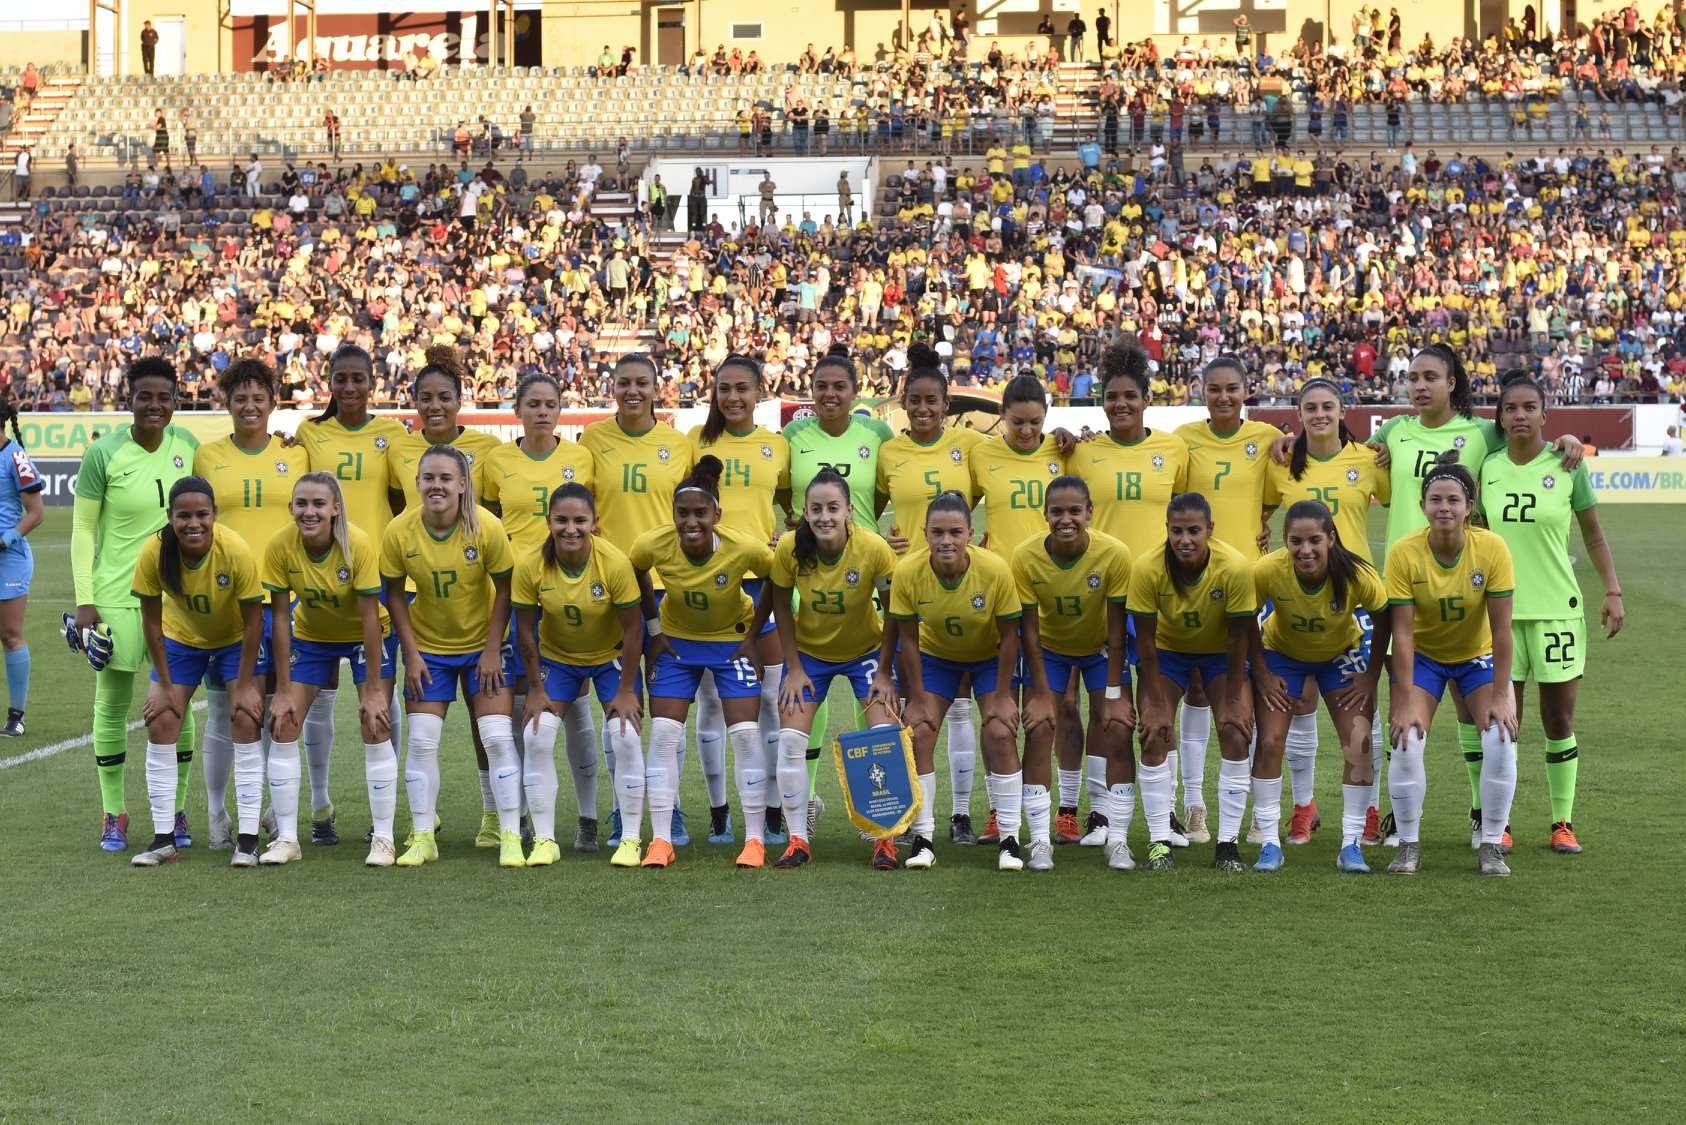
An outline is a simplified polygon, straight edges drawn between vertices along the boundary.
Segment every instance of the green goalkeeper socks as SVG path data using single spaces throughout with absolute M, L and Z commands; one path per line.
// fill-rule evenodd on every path
M 176 744 L 178 772 L 177 801 L 176 812 L 185 811 L 192 770 L 193 750 L 197 733 L 195 717 L 191 705 L 186 710 Z
M 1482 807 L 1480 783 L 1484 754 L 1481 744 L 1480 731 L 1475 725 L 1458 722 L 1458 736 L 1471 786 L 1471 809 L 1478 810 Z
M 1572 821 L 1578 770 L 1578 747 L 1576 737 L 1572 734 L 1566 739 L 1546 739 L 1546 771 L 1553 821 Z
M 126 812 L 125 789 L 125 765 L 127 742 L 127 717 L 132 695 L 134 673 L 107 669 L 96 674 L 92 737 L 104 813 L 115 815 Z

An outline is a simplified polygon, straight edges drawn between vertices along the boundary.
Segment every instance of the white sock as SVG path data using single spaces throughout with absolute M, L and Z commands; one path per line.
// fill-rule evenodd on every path
M 1085 758 L 1086 781 L 1085 787 L 1089 797 L 1091 812 L 1104 816 L 1108 815 L 1106 811 L 1109 791 L 1106 780 L 1107 758 L 1088 754 Z
M 155 834 L 173 834 L 178 781 L 175 743 L 157 744 L 148 740 L 146 756 L 146 783 Z
M 646 768 L 639 734 L 629 724 L 623 733 L 618 724 L 606 720 L 605 736 L 612 745 L 612 751 L 622 769 L 612 775 L 611 785 L 621 817 L 623 840 L 641 840 L 646 789 Z
M 1318 746 L 1318 726 L 1316 713 L 1291 716 L 1285 742 L 1285 759 L 1290 775 L 1292 799 L 1295 806 L 1303 806 L 1313 802 L 1315 794 L 1315 769 Z
M 1082 792 L 1082 768 L 1069 770 L 1059 767 L 1057 774 L 1059 797 L 1059 809 L 1077 808 Z
M 1369 795 L 1366 811 L 1370 808 L 1379 808 L 1379 800 L 1383 778 L 1387 744 L 1383 732 L 1381 713 L 1379 705 L 1372 722 L 1371 739 L 1373 774 L 1372 783 L 1367 787 Z
M 443 716 L 419 713 L 408 717 L 408 723 L 404 777 L 414 832 L 434 832 L 436 806 L 440 783 L 438 748 L 443 726 Z
M 483 803 L 482 812 L 495 812 L 497 804 L 492 783 L 491 772 L 489 768 L 484 770 L 477 770 Z M 490 766 L 490 756 L 488 752 L 488 763 Z
M 522 783 L 535 837 L 540 840 L 555 840 L 555 823 L 558 782 L 554 751 L 556 738 L 564 722 L 551 712 L 545 711 L 537 715 L 534 727 L 522 726 L 527 752 L 522 765 Z M 594 743 L 588 743 L 587 748 L 594 766 L 596 759 L 596 749 Z
M 478 717 L 476 724 L 486 751 L 501 832 L 519 832 L 522 779 L 522 768 L 515 750 L 511 716 L 494 714 Z
M 561 720 L 565 753 L 569 764 L 579 817 L 597 819 L 598 795 L 598 734 L 593 722 L 588 698 L 582 693 Z M 555 778 L 553 734 L 551 776 Z M 555 803 L 553 794 L 550 813 L 554 824 Z M 532 796 L 528 793 L 527 802 L 531 808 Z
M 1482 843 L 1500 844 L 1511 813 L 1517 777 L 1517 759 L 1515 745 L 1501 727 L 1494 723 L 1481 733 L 1483 756 L 1479 785 L 1482 802 Z
M 237 822 L 237 831 L 241 834 L 255 834 L 259 831 L 264 791 L 264 762 L 261 742 L 235 743 L 233 748 Z M 296 839 L 296 802 L 297 768 L 294 764 L 295 820 L 292 838 Z
M 227 815 L 226 800 L 233 763 L 233 747 L 231 735 L 228 696 L 226 690 L 210 689 L 207 693 L 207 715 L 202 731 L 200 752 L 207 792 L 207 811 L 210 816 Z
M 1362 836 L 1366 821 L 1372 790 L 1371 785 L 1343 785 L 1342 847 L 1358 844 Z
M 1172 808 L 1175 809 L 1176 790 L 1180 776 L 1180 754 L 1178 750 L 1173 748 L 1167 752 L 1166 764 L 1169 768 L 1172 784 Z M 1138 783 L 1140 778 L 1138 773 Z
M 1051 793 L 1045 785 L 1025 784 L 1022 791 L 1023 808 L 1028 830 L 1028 841 L 1033 842 L 1051 843 Z
M 269 724 L 274 697 L 273 693 L 263 695 L 263 721 L 260 726 L 259 733 L 262 764 L 267 776 L 267 768 L 272 740 Z
M 1232 761 L 1220 758 L 1218 781 L 1218 830 L 1216 836 L 1218 842 L 1238 842 L 1251 786 L 1250 770 L 1246 761 Z
M 782 728 L 780 734 L 776 778 L 779 788 L 781 805 L 786 821 L 786 828 L 792 838 L 808 838 L 807 808 L 809 785 L 806 768 L 806 752 L 809 735 L 792 728 Z
M 646 770 L 646 789 L 653 840 L 671 841 L 672 816 L 678 780 L 678 752 L 684 740 L 684 723 L 658 717 L 650 721 L 651 733 Z M 623 834 L 627 827 L 623 822 Z
M 921 774 L 919 780 L 923 794 L 923 803 L 920 811 L 916 816 L 913 827 L 914 834 L 929 839 L 933 837 L 935 829 L 934 804 L 936 793 L 936 776 L 934 772 Z
M 1280 833 L 1282 778 L 1278 777 L 1269 779 L 1253 777 L 1252 790 L 1254 802 L 1254 820 L 1263 836 L 1262 844 L 1281 845 Z
M 309 770 L 312 810 L 325 810 L 331 803 L 329 792 L 330 760 L 335 734 L 334 712 L 338 689 L 323 688 L 318 693 L 305 718 L 302 729 L 302 740 Z
M 1022 770 L 1009 774 L 993 774 L 994 782 L 993 791 L 999 831 L 1002 838 L 1017 840 L 1022 823 L 1022 803 L 1023 777 Z
M 401 745 L 405 745 L 405 722 L 406 718 L 402 698 L 402 690 L 394 690 L 389 705 L 389 739 L 395 748 Z
M 1138 768 L 1138 788 L 1151 842 L 1168 842 L 1170 838 L 1170 820 L 1174 799 L 1174 781 L 1169 761 L 1156 765 L 1140 764 Z M 1118 829 L 1114 826 L 1109 829 L 1109 836 Z
M 605 767 L 608 775 L 611 788 L 614 792 L 617 778 L 617 759 L 615 746 L 606 723 L 604 728 L 598 732 Z M 642 780 L 640 780 L 640 789 L 642 792 Z M 639 758 L 642 762 L 642 752 Z
M 512 696 L 511 714 L 512 738 L 518 765 L 521 769 L 523 779 L 525 775 L 525 740 L 521 724 L 517 717 L 524 714 L 526 694 L 523 692 Z M 524 821 L 528 816 L 529 809 L 523 780 L 520 797 L 519 818 Z
M 1205 807 L 1203 790 L 1204 768 L 1211 727 L 1211 707 L 1191 707 L 1185 702 L 1179 708 L 1179 746 L 1182 770 L 1183 798 L 1185 807 Z
M 1424 737 L 1414 728 L 1407 733 L 1393 753 L 1389 768 L 1389 791 L 1399 838 L 1404 843 L 1418 842 L 1420 838 L 1420 824 L 1426 796 L 1426 772 L 1424 758 Z
M 763 800 L 767 776 L 762 765 L 762 746 L 759 722 L 732 724 L 727 733 L 732 749 L 735 782 L 744 819 L 746 841 L 761 839 L 765 832 L 766 810 Z
M 726 773 L 727 730 L 722 707 L 713 675 L 709 673 L 703 677 L 699 690 L 696 711 L 696 742 L 710 807 L 717 808 L 727 804 Z
M 951 705 L 944 720 L 947 737 L 947 746 L 953 815 L 969 815 L 971 796 L 974 788 L 977 753 L 977 734 L 972 701 L 968 699 L 955 699 Z
M 784 664 L 774 664 L 765 666 L 761 680 L 760 709 L 758 719 L 760 759 L 759 768 L 764 778 L 760 799 L 763 810 L 782 809 L 781 791 L 777 775 L 778 755 L 782 726 L 778 709 L 778 696 L 784 672 Z M 787 822 L 784 829 L 788 833 L 793 831 Z
M 1106 803 L 1102 806 L 1109 821 L 1108 832 L 1109 841 L 1127 839 L 1136 800 L 1136 783 L 1117 783 L 1110 787 Z
M 396 811 L 398 766 L 395 748 L 391 740 L 378 743 L 365 743 L 365 775 L 375 836 L 391 840 L 394 835 L 394 823 Z
M 298 841 L 299 788 L 301 779 L 299 743 L 295 740 L 290 742 L 273 742 L 267 769 L 270 793 L 270 801 L 276 821 L 278 838 Z

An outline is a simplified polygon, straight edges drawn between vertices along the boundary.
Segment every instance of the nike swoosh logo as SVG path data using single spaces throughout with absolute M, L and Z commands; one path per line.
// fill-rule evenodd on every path
M 384 784 L 374 784 L 370 787 L 375 791 L 383 791 L 392 787 L 393 783 L 389 782 Z
M 137 469 L 132 469 L 117 475 L 116 479 L 124 479 L 133 475 L 139 470 Z
M 229 467 L 226 465 L 213 465 L 213 471 L 224 471 Z
M 602 448 L 597 450 L 598 454 L 607 455 L 611 454 L 615 451 L 611 448 Z
M 1427 580 L 1413 580 L 1413 585 L 1422 585 L 1427 584 Z
M 507 771 L 505 772 L 501 772 L 496 776 L 500 781 L 508 779 L 515 776 L 518 771 Z
M 997 472 L 1003 467 L 996 464 L 996 466 L 989 466 L 988 471 L 992 473 Z
M 507 480 L 517 475 L 518 474 L 512 473 L 505 473 L 501 475 L 503 480 Z
M 419 556 L 419 552 L 409 552 L 411 553 L 406 553 L 405 558 L 415 558 Z
M 930 604 L 932 600 L 930 599 L 919 599 L 917 604 L 922 605 Z

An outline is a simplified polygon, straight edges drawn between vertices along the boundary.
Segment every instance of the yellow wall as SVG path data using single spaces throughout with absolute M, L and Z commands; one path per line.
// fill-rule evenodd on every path
M 85 32 L 80 31 L 15 31 L 0 34 L 0 66 L 21 66 L 33 60 L 39 67 L 54 64 L 75 68 L 83 65 Z

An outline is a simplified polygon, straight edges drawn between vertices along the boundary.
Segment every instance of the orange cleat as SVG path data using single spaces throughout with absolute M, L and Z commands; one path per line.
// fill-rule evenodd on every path
M 1310 842 L 1312 832 L 1320 827 L 1320 820 L 1314 800 L 1306 805 L 1294 805 L 1288 832 L 1284 842 L 1289 845 L 1304 845 Z
M 1061 812 L 1056 817 L 1053 843 L 1060 845 L 1069 845 L 1076 844 L 1081 840 L 1083 833 L 1076 812 Z
M 992 808 L 989 813 L 984 832 L 978 838 L 977 842 L 981 845 L 991 845 L 998 844 L 1000 840 L 1000 833 L 997 818 L 996 811 Z
M 765 846 L 763 840 L 758 837 L 752 837 L 746 841 L 744 846 L 736 860 L 736 866 L 740 868 L 762 868 L 765 864 Z
M 877 840 L 872 859 L 872 866 L 878 870 L 895 870 L 900 868 L 900 862 L 898 858 L 894 840 L 889 838 Z
M 669 841 L 658 839 L 653 839 L 650 844 L 645 857 L 640 865 L 642 867 L 666 868 L 675 861 L 675 853 L 672 845 Z
M 1383 842 L 1379 809 L 1371 805 L 1366 812 L 1364 828 L 1360 840 L 1360 844 L 1367 847 L 1380 846 Z
M 781 869 L 791 869 L 806 865 L 811 861 L 811 854 L 808 842 L 803 838 L 793 835 L 784 853 L 775 863 L 775 867 Z
M 1583 851 L 1575 835 L 1572 823 L 1565 820 L 1560 820 L 1552 825 L 1550 836 L 1550 846 L 1554 852 L 1562 854 L 1579 854 Z

